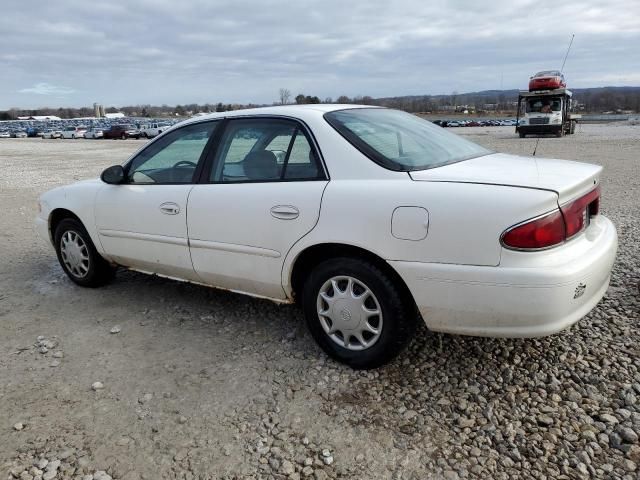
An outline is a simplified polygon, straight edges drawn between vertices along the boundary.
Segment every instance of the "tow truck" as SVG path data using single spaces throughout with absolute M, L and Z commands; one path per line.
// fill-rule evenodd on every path
M 564 87 L 559 89 L 532 91 L 520 91 L 518 98 L 517 121 L 515 129 L 521 139 L 530 134 L 554 134 L 559 137 L 568 134 L 573 134 L 578 120 L 582 117 L 572 112 L 572 92 Z

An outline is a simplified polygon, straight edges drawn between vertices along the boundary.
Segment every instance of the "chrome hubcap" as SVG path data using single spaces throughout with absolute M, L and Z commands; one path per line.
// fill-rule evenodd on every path
M 322 327 L 332 341 L 344 348 L 355 351 L 363 350 L 372 346 L 379 339 L 383 325 L 383 318 L 380 306 L 375 296 L 364 283 L 350 276 L 337 276 L 328 280 L 322 285 L 317 298 L 317 311 L 319 320 Z
M 67 268 L 75 277 L 82 278 L 86 276 L 89 270 L 89 254 L 87 246 L 79 234 L 73 231 L 66 231 L 61 238 L 61 243 L 60 247 L 62 260 Z

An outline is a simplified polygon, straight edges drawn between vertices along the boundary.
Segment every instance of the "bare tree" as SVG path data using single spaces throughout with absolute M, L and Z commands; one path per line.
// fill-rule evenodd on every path
M 287 104 L 288 104 L 291 96 L 291 92 L 288 89 L 284 88 L 280 88 L 279 93 L 280 102 L 282 105 Z

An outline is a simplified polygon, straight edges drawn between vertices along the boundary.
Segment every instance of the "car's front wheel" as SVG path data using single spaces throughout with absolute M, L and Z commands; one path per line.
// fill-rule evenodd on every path
M 113 278 L 115 270 L 97 251 L 89 235 L 81 223 L 75 219 L 68 218 L 61 221 L 56 227 L 54 237 L 56 253 L 61 266 L 70 279 L 77 284 L 86 287 L 97 287 L 105 284 Z
M 401 352 L 414 335 L 417 321 L 415 309 L 389 274 L 370 262 L 352 258 L 335 258 L 322 263 L 314 269 L 304 285 L 303 294 L 303 307 L 308 327 L 315 340 L 328 355 L 355 368 L 374 368 L 389 362 Z

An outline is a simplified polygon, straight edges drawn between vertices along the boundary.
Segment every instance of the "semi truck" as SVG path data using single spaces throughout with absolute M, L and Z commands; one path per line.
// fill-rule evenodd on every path
M 568 134 L 573 134 L 578 120 L 581 116 L 572 112 L 572 92 L 564 88 L 558 89 L 534 91 L 519 91 L 517 115 L 516 131 L 522 139 L 529 134 L 554 134 L 559 137 Z

